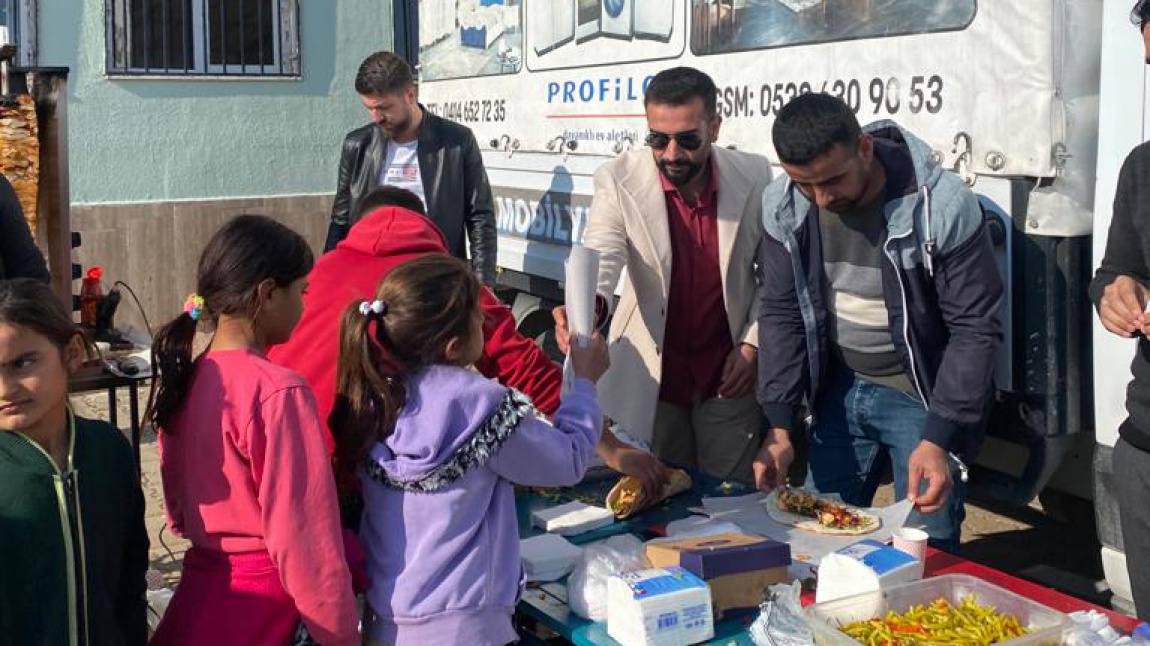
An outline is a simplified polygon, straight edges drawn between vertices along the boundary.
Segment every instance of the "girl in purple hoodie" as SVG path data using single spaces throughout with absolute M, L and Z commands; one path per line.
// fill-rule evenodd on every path
M 482 355 L 483 337 L 478 282 L 468 264 L 446 255 L 431 255 L 403 263 L 385 277 L 374 300 L 352 303 L 342 320 L 337 399 L 330 421 L 336 443 L 336 461 L 356 469 L 363 484 L 365 508 L 361 531 L 371 580 L 365 634 L 379 646 L 425 646 L 433 644 L 503 645 L 518 639 L 510 621 L 523 584 L 513 485 L 562 486 L 577 484 L 593 456 L 602 425 L 594 384 L 608 367 L 606 345 L 597 335 L 587 348 L 571 347 L 576 383 L 557 410 L 554 427 L 536 416 L 528 398 L 467 368 Z

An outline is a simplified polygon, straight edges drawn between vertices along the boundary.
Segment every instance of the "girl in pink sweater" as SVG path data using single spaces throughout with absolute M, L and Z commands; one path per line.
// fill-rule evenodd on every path
M 190 296 L 183 313 L 156 334 L 153 360 L 158 373 L 146 417 L 157 427 L 169 527 L 194 545 L 185 556 L 181 582 L 151 644 L 155 645 L 284 646 L 291 643 L 302 621 L 312 638 L 325 646 L 358 645 L 358 614 L 343 550 L 333 477 L 312 393 L 300 375 L 266 361 L 264 347 L 286 341 L 302 314 L 302 297 L 313 258 L 305 239 L 284 226 L 262 216 L 239 216 L 213 235 L 199 261 L 196 295 Z M 193 359 L 191 345 L 199 322 L 214 322 L 214 335 L 207 351 Z

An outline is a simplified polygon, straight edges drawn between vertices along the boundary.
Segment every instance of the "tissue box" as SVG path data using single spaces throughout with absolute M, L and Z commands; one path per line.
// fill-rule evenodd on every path
M 644 570 L 609 578 L 608 583 L 608 608 L 607 627 L 608 635 L 624 646 L 686 646 L 711 639 L 714 635 L 710 589 L 705 582 L 682 568 L 671 567 Z
M 605 526 L 614 522 L 614 516 L 607 508 L 592 506 L 581 502 L 576 501 L 553 507 L 532 511 L 531 516 L 533 525 L 549 532 L 557 533 L 563 536 L 573 536 Z
M 884 589 L 893 585 L 915 581 L 922 577 L 922 564 L 912 556 L 873 539 L 866 539 L 823 557 L 819 567 L 815 602 L 820 603 L 852 595 Z
M 678 565 L 705 580 L 711 588 L 715 614 L 720 615 L 730 609 L 758 607 L 762 600 L 763 591 L 771 585 L 789 580 L 788 570 L 791 560 L 789 545 L 753 536 L 738 534 L 721 534 L 659 544 L 649 544 L 647 548 L 648 559 L 655 566 Z
M 649 562 L 655 567 L 680 566 L 683 552 L 694 550 L 708 550 L 713 551 L 718 548 L 728 548 L 755 545 L 766 541 L 761 537 L 735 533 L 722 533 L 705 536 L 700 536 L 674 540 L 660 540 L 647 543 L 645 550 Z

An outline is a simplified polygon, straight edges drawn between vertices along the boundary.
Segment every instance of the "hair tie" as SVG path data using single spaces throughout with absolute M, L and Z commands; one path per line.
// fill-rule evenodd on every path
M 191 293 L 187 297 L 184 304 L 183 311 L 191 317 L 194 321 L 198 321 L 203 312 L 205 304 L 203 297 L 195 293 Z
M 375 300 L 371 301 L 362 301 L 359 307 L 360 312 L 364 317 L 373 318 L 381 318 L 387 314 L 388 308 L 387 304 L 381 300 Z

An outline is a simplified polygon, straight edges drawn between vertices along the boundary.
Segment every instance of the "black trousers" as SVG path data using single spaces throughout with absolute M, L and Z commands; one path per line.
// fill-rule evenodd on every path
M 1112 455 L 1115 491 L 1119 507 L 1123 544 L 1133 596 L 1138 618 L 1143 621 L 1150 621 L 1150 503 L 1150 454 L 1131 445 L 1119 438 Z

